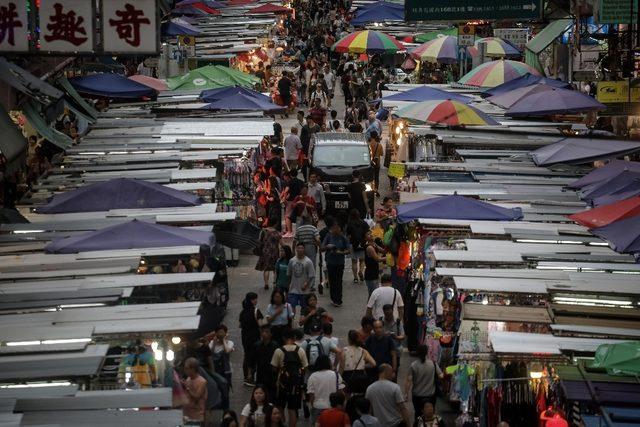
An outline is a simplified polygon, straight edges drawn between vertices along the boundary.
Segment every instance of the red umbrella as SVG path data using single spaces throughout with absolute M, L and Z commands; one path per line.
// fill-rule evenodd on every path
M 141 75 L 133 75 L 127 78 L 131 80 L 135 81 L 144 85 L 152 88 L 158 91 L 164 91 L 168 90 L 167 84 L 163 81 L 149 76 Z
M 191 4 L 189 6 L 203 11 L 209 14 L 214 15 L 219 15 L 222 13 L 218 10 L 210 7 L 204 3 L 202 2 L 199 2 Z
M 250 9 L 247 13 L 265 14 L 271 13 L 275 14 L 284 13 L 290 13 L 293 11 L 288 8 L 270 3 L 267 3 L 262 5 L 255 8 Z
M 620 220 L 640 215 L 640 196 L 636 196 L 619 202 L 599 206 L 593 209 L 583 211 L 569 216 L 570 219 L 586 227 L 591 228 L 601 227 Z
M 409 43 L 413 43 L 414 39 L 415 38 L 411 35 L 409 36 L 407 36 L 402 39 L 402 42 Z

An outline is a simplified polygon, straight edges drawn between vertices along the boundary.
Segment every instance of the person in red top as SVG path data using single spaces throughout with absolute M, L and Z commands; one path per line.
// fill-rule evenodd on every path
M 315 219 L 316 215 L 315 210 L 315 199 L 311 196 L 308 195 L 308 186 L 304 185 L 300 190 L 300 194 L 293 199 L 292 206 L 292 210 L 290 220 L 295 223 L 297 219 L 305 215 L 311 218 Z
M 548 409 L 540 414 L 540 420 L 539 427 L 569 427 L 568 423 L 562 416 L 559 412 L 551 407 L 548 408 Z
M 312 107 L 309 110 L 309 114 L 313 120 L 316 124 L 320 125 L 325 122 L 327 113 L 327 109 L 323 107 L 321 99 L 317 97 L 313 99 Z
M 331 407 L 330 409 L 325 409 L 320 415 L 315 423 L 315 427 L 350 427 L 351 425 L 350 418 L 344 410 L 345 395 L 341 392 L 335 392 L 330 394 L 329 399 Z

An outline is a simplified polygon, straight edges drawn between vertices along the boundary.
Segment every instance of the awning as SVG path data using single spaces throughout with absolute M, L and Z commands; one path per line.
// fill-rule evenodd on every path
M 75 89 L 64 76 L 63 78 L 58 79 L 57 82 L 73 100 L 78 106 L 82 108 L 85 112 L 91 116 L 94 123 L 98 117 L 98 111 L 85 100 Z
M 526 44 L 526 49 L 534 53 L 538 54 L 547 47 L 558 37 L 570 28 L 573 23 L 573 19 L 561 19 L 552 22 Z
M 53 100 L 63 97 L 63 92 L 34 76 L 27 71 L 8 61 L 4 57 L 0 57 L 0 78 L 8 84 L 23 93 L 33 98 L 46 105 Z
M 0 135 L 3 135 L 0 139 L 0 151 L 6 160 L 6 174 L 10 174 L 18 170 L 24 162 L 24 158 L 27 147 L 27 142 L 25 138 L 11 119 L 7 111 L 0 103 Z
M 32 103 L 28 103 L 23 106 L 23 113 L 29 122 L 38 132 L 42 136 L 58 147 L 65 149 L 72 145 L 73 141 L 66 135 L 52 128 L 46 123 Z

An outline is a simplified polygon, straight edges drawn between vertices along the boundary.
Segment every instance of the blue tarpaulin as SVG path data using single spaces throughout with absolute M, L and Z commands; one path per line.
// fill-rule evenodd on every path
M 640 182 L 640 171 L 635 171 L 623 170 L 608 180 L 603 181 L 583 188 L 581 198 L 584 200 L 590 201 L 601 196 L 612 194 L 621 190 L 622 190 L 630 184 L 636 181 Z
M 510 107 L 505 113 L 506 116 L 517 117 L 523 117 L 544 116 L 558 114 L 568 114 L 602 110 L 606 109 L 605 105 L 599 102 L 594 98 L 577 91 L 563 88 L 552 88 L 548 91 L 538 92 L 531 92 Z
M 529 153 L 536 165 L 541 166 L 564 163 L 569 164 L 582 164 L 589 163 L 595 160 L 613 158 L 635 152 L 640 151 L 640 143 L 627 141 L 608 139 L 574 138 L 564 138 L 557 142 L 540 148 Z
M 500 94 L 502 94 L 515 89 L 539 83 L 543 83 L 549 86 L 564 88 L 569 88 L 571 84 L 561 81 L 540 76 L 536 76 L 528 73 L 520 77 L 507 81 L 504 83 L 495 87 L 488 89 L 483 92 L 483 96 L 494 96 Z
M 157 93 L 155 90 L 147 86 L 136 82 L 118 74 L 104 73 L 101 73 L 80 77 L 73 78 L 69 80 L 72 86 L 79 92 L 84 94 L 100 96 L 112 98 L 130 98 L 155 97 Z
M 56 195 L 45 205 L 36 209 L 40 213 L 54 214 L 61 213 L 105 211 L 116 209 L 134 209 L 195 206 L 201 204 L 200 198 L 190 193 L 177 190 L 158 184 L 136 179 L 122 178 L 117 178 L 111 180 L 90 185 Z
M 164 36 L 193 35 L 199 35 L 202 33 L 197 28 L 185 21 L 180 18 L 170 20 L 169 22 L 162 23 L 161 28 L 161 34 Z
M 576 189 L 580 189 L 590 185 L 608 180 L 617 175 L 624 170 L 636 171 L 640 172 L 640 162 L 633 162 L 621 160 L 613 160 L 604 166 L 595 169 L 583 177 L 569 184 L 569 188 Z
M 602 227 L 595 228 L 590 230 L 593 234 L 608 241 L 611 248 L 620 253 L 635 253 L 640 252 L 640 216 L 636 216 L 611 223 Z
M 407 222 L 417 219 L 450 219 L 473 220 L 488 220 L 503 221 L 520 220 L 523 216 L 522 212 L 520 208 L 505 208 L 488 203 L 475 199 L 457 195 L 430 198 L 414 202 L 405 203 L 398 206 L 398 220 L 401 222 Z
M 382 101 L 403 101 L 418 102 L 434 100 L 453 100 L 465 103 L 472 101 L 471 97 L 449 92 L 435 88 L 426 86 L 423 86 L 397 93 L 382 98 Z
M 356 10 L 354 19 L 350 22 L 353 26 L 360 26 L 375 22 L 396 21 L 404 21 L 404 5 L 402 4 L 383 1 L 377 1 L 377 2 L 361 7 Z
M 217 110 L 242 111 L 266 111 L 264 112 L 284 110 L 284 107 L 273 103 L 270 98 L 258 92 L 237 86 L 202 91 L 200 96 L 203 101 L 210 103 L 202 109 Z
M 45 252 L 63 254 L 96 251 L 142 248 L 202 245 L 212 247 L 215 243 L 214 233 L 146 222 L 135 220 L 107 227 L 103 229 L 80 234 L 70 237 L 55 240 L 45 247 Z

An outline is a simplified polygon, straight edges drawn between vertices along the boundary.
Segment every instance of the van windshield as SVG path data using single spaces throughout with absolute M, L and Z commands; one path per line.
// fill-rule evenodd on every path
M 364 145 L 343 145 L 321 145 L 314 148 L 312 162 L 314 167 L 342 166 L 347 167 L 352 167 L 357 166 L 366 167 L 370 165 L 370 155 L 368 146 Z

